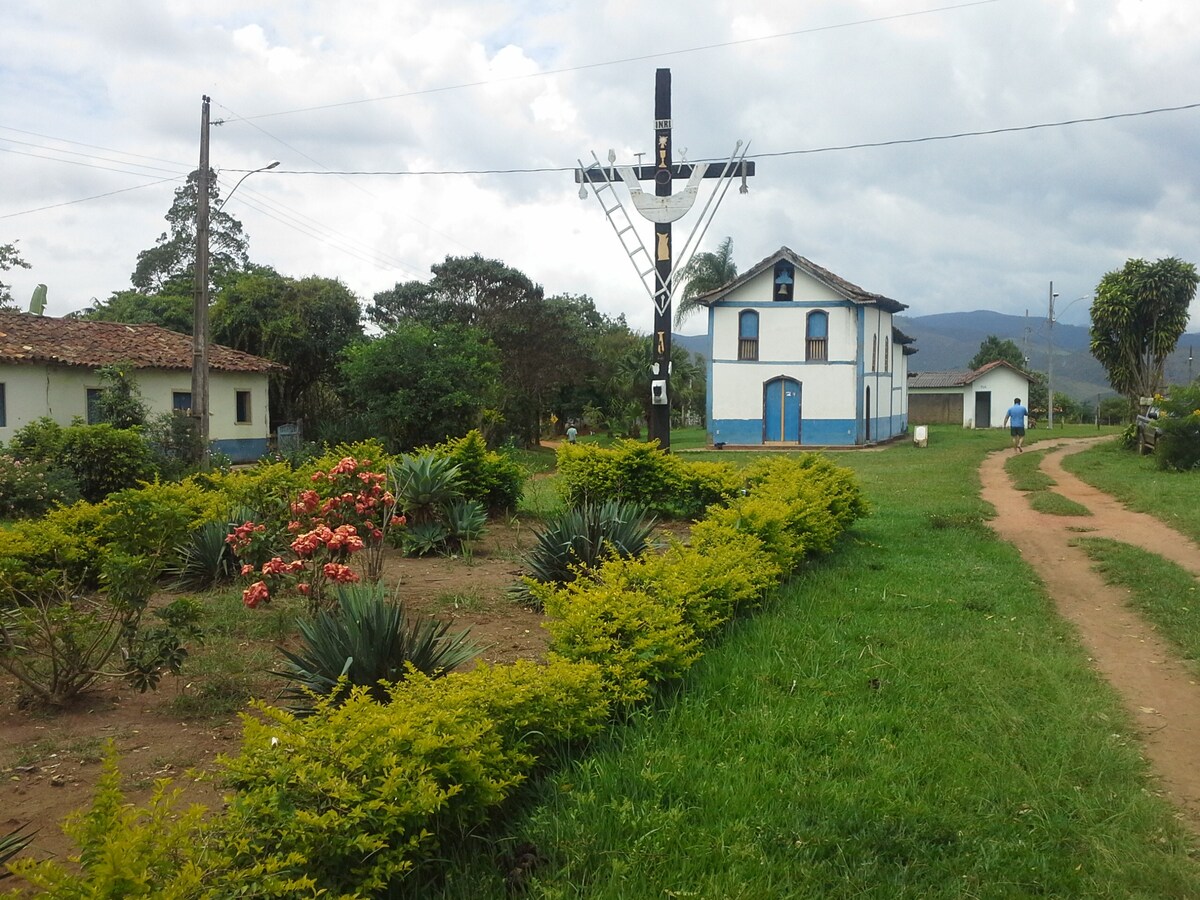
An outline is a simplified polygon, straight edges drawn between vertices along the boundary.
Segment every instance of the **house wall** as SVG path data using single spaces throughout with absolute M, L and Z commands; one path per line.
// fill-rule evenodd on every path
M 1018 396 L 1027 406 L 1029 385 L 1028 379 L 1009 369 L 1001 367 L 988 372 L 967 385 L 956 387 L 911 389 L 909 400 L 911 420 L 918 424 L 959 424 L 967 428 L 1003 428 L 1004 414 L 1011 407 L 1013 398 Z M 987 391 L 991 396 L 989 421 L 975 422 L 977 394 Z
M 0 364 L 0 383 L 5 384 L 6 420 L 0 431 L 0 442 L 8 442 L 17 430 L 40 417 L 47 416 L 65 427 L 77 418 L 87 420 L 87 390 L 103 387 L 95 371 L 86 368 Z M 210 437 L 213 449 L 226 454 L 236 462 L 253 461 L 267 452 L 269 438 L 269 407 L 268 378 L 265 373 L 238 373 L 212 371 L 210 375 Z M 151 416 L 172 410 L 174 392 L 191 393 L 191 375 L 189 370 L 158 370 L 142 369 L 135 372 L 137 385 Z M 236 398 L 238 391 L 250 391 L 250 422 L 238 424 Z
M 904 374 L 897 378 L 898 345 L 891 344 L 892 315 L 875 307 L 861 307 L 845 299 L 825 285 L 797 272 L 793 301 L 772 301 L 773 270 L 770 266 L 709 309 L 708 423 L 710 440 L 737 445 L 764 444 L 764 402 L 767 382 L 783 376 L 800 384 L 800 445 L 850 446 L 865 442 L 868 432 L 866 389 L 870 387 L 869 434 L 871 441 L 887 439 L 906 430 Z M 828 314 L 827 361 L 805 361 L 807 314 L 818 309 Z M 739 312 L 753 308 L 759 315 L 758 360 L 738 360 Z
M 1029 394 L 1029 382 L 1027 378 L 1007 368 L 998 367 L 977 379 L 972 385 L 975 391 L 990 391 L 992 396 L 991 411 L 991 421 L 986 423 L 980 422 L 974 423 L 977 428 L 989 427 L 996 428 L 1003 427 L 1005 413 L 1012 405 L 1013 398 L 1019 397 L 1024 405 L 1028 406 Z

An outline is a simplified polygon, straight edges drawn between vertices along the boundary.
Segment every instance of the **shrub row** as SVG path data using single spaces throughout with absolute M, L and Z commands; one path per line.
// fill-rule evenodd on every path
M 727 502 L 745 487 L 743 477 L 732 465 L 712 462 L 689 462 L 659 451 L 656 442 L 646 443 L 622 439 L 609 449 L 593 444 L 562 444 L 557 453 L 558 486 L 568 506 L 616 500 L 635 502 L 655 513 L 675 518 L 695 518 L 711 504 Z
M 751 467 L 745 495 L 713 508 L 693 527 L 690 542 L 672 541 L 664 552 L 607 561 L 591 576 L 560 588 L 542 587 L 553 641 L 549 663 L 488 667 L 435 679 L 413 673 L 380 704 L 359 687 L 342 704 L 321 703 L 304 719 L 264 704 L 244 720 L 244 741 L 239 755 L 222 761 L 224 775 L 235 789 L 221 814 L 152 832 L 150 824 L 165 817 L 158 804 L 138 816 L 114 805 L 115 785 L 107 782 L 93 809 L 74 824 L 84 870 L 76 876 L 57 862 L 18 862 L 14 868 L 53 896 L 290 897 L 377 897 L 435 854 L 442 838 L 481 822 L 523 782 L 551 749 L 588 737 L 668 681 L 681 677 L 735 612 L 758 603 L 808 554 L 828 551 L 841 530 L 867 509 L 850 474 L 816 457 L 800 457 Z

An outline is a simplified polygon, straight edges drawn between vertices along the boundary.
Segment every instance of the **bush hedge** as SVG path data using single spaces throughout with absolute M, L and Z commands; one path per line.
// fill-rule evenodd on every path
M 761 461 L 745 476 L 707 468 L 703 476 L 733 499 L 728 505 L 713 504 L 685 542 L 673 541 L 663 554 L 610 560 L 589 576 L 563 587 L 541 586 L 553 642 L 547 663 L 484 667 L 435 679 L 413 672 L 381 704 L 357 687 L 341 705 L 319 700 L 314 713 L 304 719 L 260 702 L 255 715 L 244 717 L 244 742 L 238 755 L 222 761 L 224 775 L 234 790 L 221 814 L 153 832 L 146 825 L 164 816 L 157 804 L 144 814 L 116 810 L 112 783 L 105 781 L 82 836 L 81 870 L 72 872 L 56 862 L 17 861 L 12 868 L 58 897 L 111 896 L 225 897 L 234 895 L 355 897 L 382 894 L 435 855 L 444 836 L 485 821 L 557 747 L 586 738 L 653 694 L 659 684 L 681 677 L 736 611 L 758 604 L 809 555 L 832 550 L 838 535 L 868 509 L 850 472 L 815 456 Z M 564 453 L 574 488 L 608 479 L 608 488 L 657 490 L 683 470 L 659 455 L 623 448 L 618 455 L 600 460 Z M 139 894 L 128 885 L 151 886 Z

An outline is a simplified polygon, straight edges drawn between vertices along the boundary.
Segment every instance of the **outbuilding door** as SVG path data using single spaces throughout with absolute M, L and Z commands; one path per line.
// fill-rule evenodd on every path
M 764 441 L 800 443 L 801 385 L 797 380 L 785 377 L 780 377 L 765 383 L 763 416 L 764 428 Z
M 977 391 L 975 394 L 975 407 L 974 428 L 991 428 L 991 391 Z

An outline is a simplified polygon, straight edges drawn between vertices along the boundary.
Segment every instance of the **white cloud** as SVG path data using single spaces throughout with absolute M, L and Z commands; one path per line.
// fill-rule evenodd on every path
M 1039 313 L 1050 279 L 1063 296 L 1082 296 L 1130 255 L 1174 255 L 1200 262 L 1199 110 L 949 141 L 789 155 L 796 151 L 1107 115 L 1200 101 L 1200 7 L 1171 0 L 1001 1 L 936 12 L 907 0 L 736 3 L 698 0 L 682 15 L 677 7 L 611 0 L 596 4 L 454 0 L 432 7 L 367 1 L 332 10 L 326 3 L 216 0 L 83 5 L 51 0 L 4 10 L 0 39 L 0 243 L 15 240 L 34 268 L 5 273 L 20 300 L 40 281 L 50 285 L 49 313 L 58 315 L 126 287 L 137 256 L 161 233 L 176 181 L 76 202 L 186 172 L 197 164 L 200 95 L 213 96 L 213 160 L 227 189 L 246 170 L 280 158 L 280 171 L 250 177 L 229 205 L 251 235 L 251 257 L 289 274 L 338 276 L 365 299 L 399 281 L 423 277 L 446 256 L 478 252 L 516 266 L 551 292 L 588 293 L 604 311 L 649 330 L 650 303 L 597 204 L 578 199 L 570 171 L 515 175 L 300 175 L 296 171 L 429 171 L 568 167 L 615 147 L 623 162 L 651 149 L 655 67 L 671 68 L 676 149 L 692 159 L 727 156 L 738 138 L 751 140 L 759 171 L 745 197 L 731 190 L 707 235 L 708 248 L 729 234 L 742 269 L 785 244 L 850 280 L 908 303 L 913 314 L 980 308 Z M 694 218 L 675 226 L 685 236 Z

